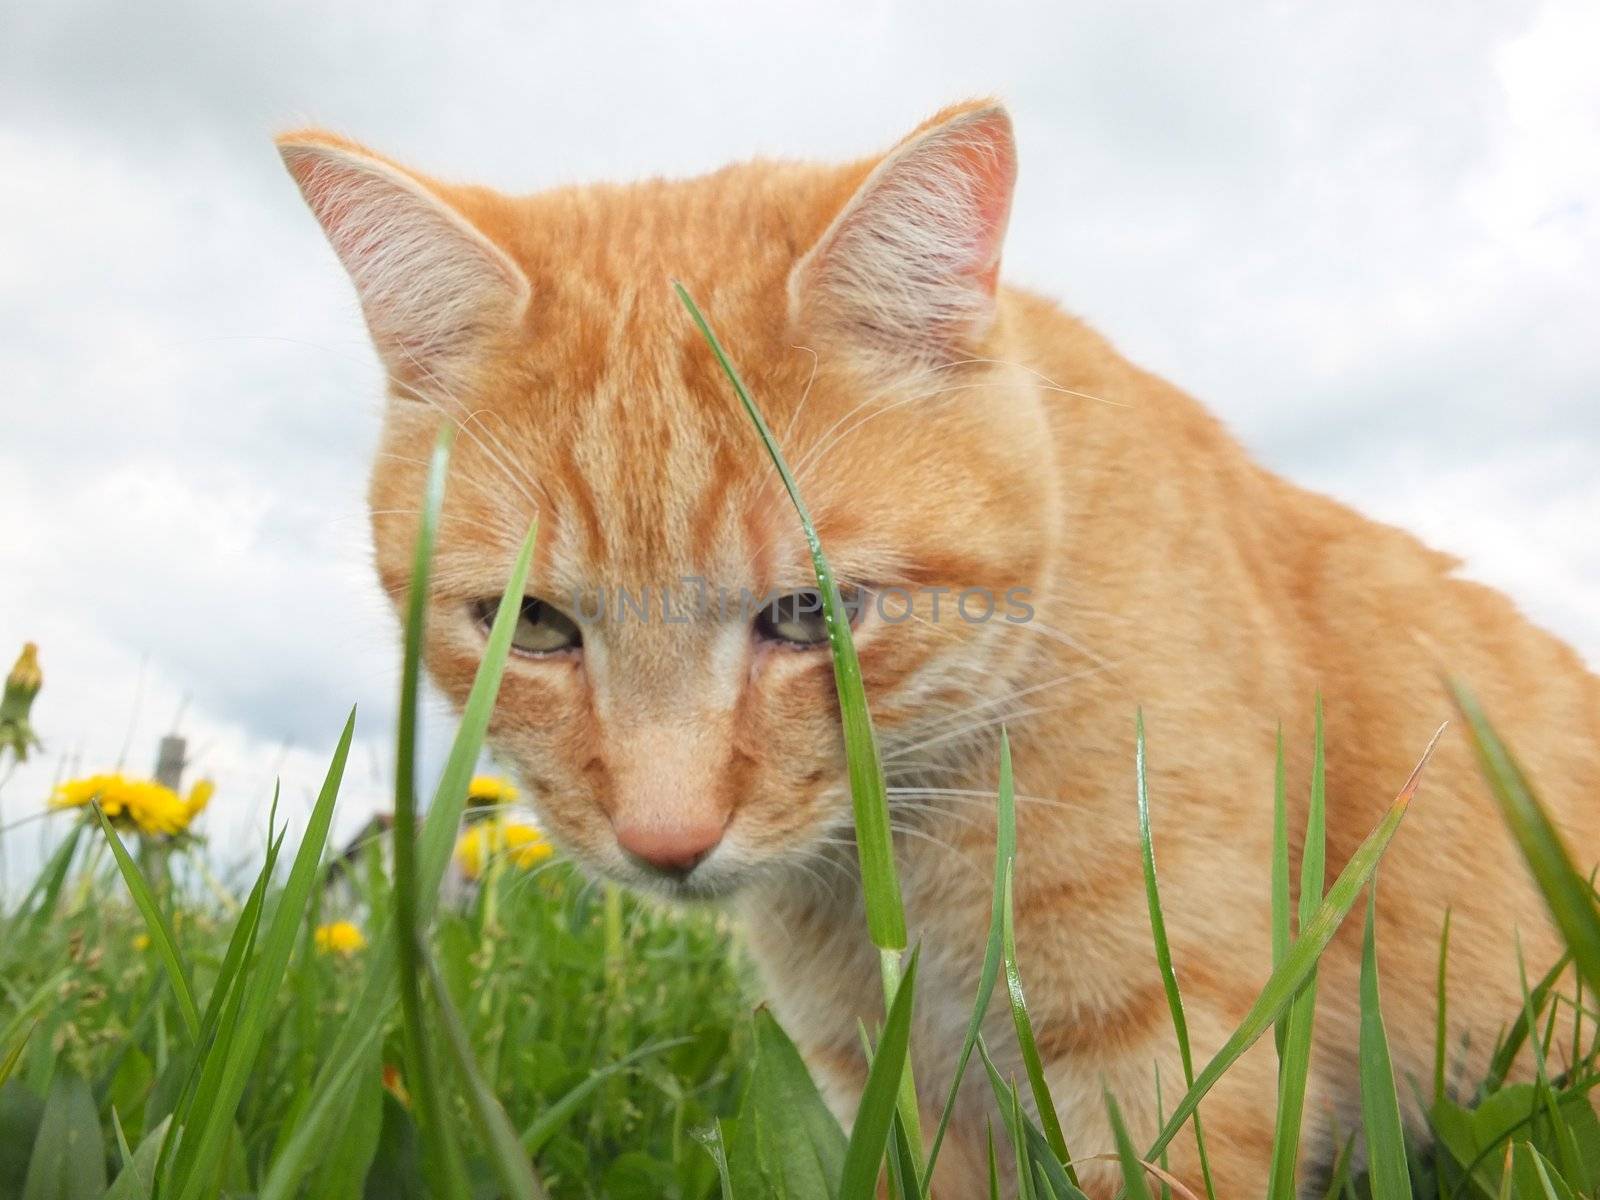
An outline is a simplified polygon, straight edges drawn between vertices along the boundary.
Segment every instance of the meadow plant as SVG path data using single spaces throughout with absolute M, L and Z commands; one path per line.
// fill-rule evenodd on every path
M 75 825 L 22 900 L 0 915 L 0 1200 L 292 1200 L 465 1200 L 469 1197 L 786 1197 L 798 1200 L 924 1200 L 954 1106 L 953 1085 L 925 1129 L 910 1066 L 919 961 L 897 884 L 884 779 L 843 598 L 777 443 L 702 313 L 678 291 L 754 425 L 803 522 L 826 615 L 850 778 L 867 929 L 883 964 L 884 1019 L 862 1033 L 871 1061 L 859 1111 L 848 1133 L 829 1112 L 795 1048 L 766 1009 L 752 1009 L 737 940 L 715 912 L 666 913 L 578 877 L 513 810 L 510 785 L 475 776 L 535 543 L 530 531 L 497 614 L 445 768 L 426 808 L 418 803 L 414 763 L 426 585 L 449 459 L 448 429 L 432 460 L 407 612 L 391 856 L 374 836 L 352 862 L 326 854 L 331 818 L 355 724 L 352 713 L 292 862 L 273 808 L 261 871 L 226 904 L 149 882 L 120 837 L 181 834 L 196 800 L 140 793 L 138 782 L 101 777 L 60 793 L 93 821 Z M 1428 751 L 1376 827 L 1330 882 L 1325 880 L 1322 726 L 1319 713 L 1302 856 L 1290 863 L 1282 750 L 1274 797 L 1273 970 L 1245 1018 L 1207 1062 L 1195 1061 L 1162 908 L 1140 715 L 1129 779 L 1130 819 L 1138 822 L 1152 944 L 1184 1073 L 1166 1085 L 1166 1122 L 1151 1145 L 1133 1144 L 1113 1095 L 1104 1102 L 1126 1197 L 1194 1196 L 1163 1167 L 1171 1140 L 1190 1127 L 1205 1156 L 1204 1096 L 1248 1048 L 1270 1033 L 1280 1061 L 1271 1196 L 1559 1200 L 1600 1190 L 1600 1125 L 1588 1095 L 1600 1081 L 1600 1021 L 1587 998 L 1600 993 L 1600 909 L 1513 757 L 1463 688 L 1454 694 L 1497 801 L 1566 939 L 1568 954 L 1533 979 L 1473 1093 L 1447 1088 L 1445 1025 L 1449 985 L 1448 924 L 1441 933 L 1436 1064 L 1432 1081 L 1395 1079 L 1382 1013 L 1381 950 L 1375 935 L 1378 866 L 1421 781 Z M 994 1096 L 989 1193 L 1037 1200 L 1084 1197 L 1037 1051 L 1012 915 L 1017 823 L 1009 743 L 1002 735 L 996 770 L 997 836 L 986 952 L 955 1077 L 981 1067 Z M 1366 916 L 1360 984 L 1361 1122 L 1322 1179 L 1305 1178 L 1300 1151 L 1320 955 L 1362 897 Z M 1026 1078 L 1003 1078 L 981 1031 L 1001 978 Z M 1550 1060 L 1556 1022 L 1571 1023 L 1574 1060 Z M 452 859 L 471 884 L 446 906 L 440 892 Z M 1400 1097 L 1414 1088 L 1428 1129 L 1406 1128 Z M 99 845 L 108 846 L 132 903 L 112 892 Z

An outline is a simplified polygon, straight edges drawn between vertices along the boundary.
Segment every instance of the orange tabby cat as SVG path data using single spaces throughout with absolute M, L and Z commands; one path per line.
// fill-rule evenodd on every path
M 1134 366 L 1048 300 L 998 284 L 1017 159 L 1003 109 L 977 102 L 943 111 L 884 156 L 840 166 L 755 161 L 692 180 L 563 188 L 527 198 L 437 182 L 326 132 L 282 136 L 284 159 L 351 276 L 392 385 L 371 492 L 378 572 L 392 594 L 405 587 L 426 456 L 442 418 L 460 422 L 428 633 L 428 667 L 451 697 L 464 697 L 518 541 L 537 513 L 539 553 L 492 729 L 555 839 L 591 870 L 672 898 L 724 898 L 738 910 L 776 1010 L 846 1121 L 864 1080 L 857 1024 L 882 1018 L 878 965 L 864 928 L 833 682 L 802 532 L 749 423 L 668 284 L 682 278 L 733 352 L 797 474 L 835 568 L 858 589 L 855 638 L 884 749 L 910 926 L 924 947 L 914 1065 L 930 1109 L 944 1093 L 978 975 L 989 911 L 997 729 L 1010 726 L 1020 789 L 1016 936 L 1041 1048 L 1069 1144 L 1080 1157 L 1108 1150 L 1101 1086 L 1117 1094 L 1139 1142 L 1156 1131 L 1155 1068 L 1173 1096 L 1181 1075 L 1145 913 L 1134 812 L 1133 713 L 1142 704 L 1150 734 L 1154 824 L 1171 937 L 1198 1057 L 1210 1055 L 1243 1014 L 1269 971 L 1269 858 L 1275 733 L 1282 722 L 1301 825 L 1315 695 L 1326 697 L 1329 852 L 1335 870 L 1373 826 L 1450 708 L 1435 663 L 1472 681 L 1588 864 L 1600 845 L 1600 685 L 1570 649 L 1525 621 L 1503 595 L 1454 577 L 1452 559 L 1262 470 L 1192 398 Z M 1514 932 L 1536 971 L 1557 953 L 1541 909 L 1487 797 L 1462 733 L 1448 733 L 1386 861 L 1379 924 L 1385 1003 L 1404 1098 L 1431 1072 L 1435 955 L 1445 909 L 1452 909 L 1451 1081 L 1469 1088 L 1498 1029 L 1519 1006 Z M 1355 1064 L 1359 930 L 1352 920 L 1324 961 L 1304 1155 L 1319 1162 L 1359 1119 Z M 1275 1062 L 1269 1037 L 1228 1075 L 1202 1108 L 1220 1195 L 1260 1195 L 1274 1126 Z M 978 1196 L 988 1085 L 970 1077 L 937 1181 L 942 1197 Z M 1021 1074 L 1002 1004 L 987 1027 L 1004 1072 Z M 1174 1145 L 1174 1171 L 1197 1187 L 1193 1138 Z M 1081 1172 L 1093 1196 L 1111 1192 L 1112 1169 L 1092 1162 Z

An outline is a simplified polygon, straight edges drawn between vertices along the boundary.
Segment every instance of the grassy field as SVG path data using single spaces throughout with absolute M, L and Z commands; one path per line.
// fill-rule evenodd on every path
M 0 911 L 0 1200 L 464 1200 L 482 1197 L 780 1197 L 820 1200 L 923 1197 L 944 1127 L 918 1111 L 907 1066 L 917 974 L 895 875 L 881 769 L 839 594 L 813 536 L 819 589 L 828 603 L 870 936 L 883 957 L 885 1019 L 866 1038 L 872 1065 L 857 1119 L 847 1132 L 830 1116 L 785 1033 L 759 1008 L 732 932 L 713 914 L 662 914 L 519 847 L 477 856 L 473 888 L 444 888 L 463 822 L 499 819 L 468 810 L 472 782 L 531 561 L 531 531 L 495 622 L 449 758 L 426 806 L 414 775 L 417 697 L 427 581 L 449 453 L 448 435 L 435 452 L 407 615 L 393 832 L 349 858 L 330 855 L 327 839 L 352 734 L 347 725 L 299 845 L 269 833 L 259 876 L 231 891 L 208 880 L 186 826 L 204 799 L 90 783 L 63 798 L 81 806 L 75 830 L 24 896 Z M 1381 949 L 1371 939 L 1372 881 L 1418 780 L 1414 777 L 1337 878 L 1324 879 L 1320 721 L 1303 860 L 1290 864 L 1282 782 L 1275 798 L 1279 847 L 1272 880 L 1275 968 L 1247 1017 L 1216 1054 L 1167 1084 L 1167 1123 L 1153 1144 L 1132 1145 L 1108 1095 L 1125 1196 L 1188 1195 L 1161 1175 L 1165 1147 L 1192 1122 L 1202 1135 L 1205 1093 L 1261 1037 L 1276 1039 L 1281 1067 L 1271 1197 L 1288 1200 L 1302 1190 L 1297 1159 L 1320 955 L 1343 920 L 1368 916 L 1360 1046 L 1365 1171 L 1355 1177 L 1347 1150 L 1329 1169 L 1329 1196 L 1558 1199 L 1600 1190 L 1600 1125 L 1589 1097 L 1599 1080 L 1600 908 L 1510 756 L 1463 691 L 1457 694 L 1492 789 L 1570 947 L 1564 962 L 1532 965 L 1525 1012 L 1509 1014 L 1491 1075 L 1468 1097 L 1420 1087 L 1435 1150 L 1406 1131 L 1381 1016 Z M 992 916 L 969 1036 L 956 1067 L 986 1074 L 996 1099 L 991 1194 L 1058 1200 L 1083 1196 L 1034 1046 L 1010 911 L 1015 826 L 1008 753 L 1001 742 Z M 1163 971 L 1175 1039 L 1189 1065 L 1180 987 L 1168 954 L 1142 774 L 1143 728 L 1137 762 L 1152 958 Z M 1002 1079 L 977 1028 L 991 1001 L 1010 1009 L 1026 1076 Z M 33 677 L 21 663 L 0 710 L 0 754 L 26 748 Z M 1589 1050 L 1559 1072 L 1546 1053 L 1559 1025 Z M 786 481 L 789 477 L 755 407 L 727 369 Z M 1532 1082 L 1505 1083 L 1513 1063 L 1530 1070 Z
M 482 1071 L 538 1164 L 551 1196 L 694 1197 L 714 1195 L 717 1172 L 695 1133 L 735 1108 L 750 1050 L 751 991 L 723 922 L 710 916 L 668 917 L 609 891 L 588 886 L 563 863 L 523 871 L 508 863 L 434 923 L 434 955 Z M 139 910 L 131 903 L 98 831 L 85 831 L 54 898 L 42 895 L 0 924 L 0 1048 L 22 1050 L 0 1092 L 0 1198 L 101 1196 L 120 1164 L 118 1134 L 135 1147 L 172 1112 L 194 1059 L 182 1012 Z M 370 859 L 323 891 L 300 930 L 222 1151 L 221 1177 L 229 1195 L 250 1195 L 266 1174 L 349 1013 L 358 1005 L 373 950 L 370 911 L 382 909 L 389 885 L 375 841 Z M 353 1086 L 351 1155 L 374 1154 L 361 1191 L 310 1174 L 307 1195 L 422 1196 L 415 1121 L 406 1085 L 399 1023 L 377 1016 L 384 1029 Z M 239 913 L 192 883 L 164 897 L 177 948 L 199 997 L 211 994 Z M 81 1182 L 26 1191 L 29 1159 L 50 1140 L 39 1137 L 48 1104 L 63 1106 Z M 467 1159 L 476 1194 L 494 1194 L 477 1153 Z M 319 939 L 318 927 L 342 932 L 347 921 L 362 939 Z

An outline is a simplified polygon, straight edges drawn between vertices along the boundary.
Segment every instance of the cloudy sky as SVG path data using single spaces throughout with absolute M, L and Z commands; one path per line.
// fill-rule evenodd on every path
M 340 822 L 348 830 L 383 793 L 395 676 L 395 626 L 369 575 L 361 492 L 376 428 L 378 374 L 350 289 L 270 147 L 273 130 L 310 121 L 340 129 L 432 172 L 525 191 L 567 181 L 697 172 L 744 155 L 851 157 L 886 145 L 947 100 L 994 92 L 1013 107 L 1023 167 L 1006 263 L 1011 278 L 1054 294 L 1140 359 L 1204 398 L 1268 464 L 1447 547 L 1600 664 L 1600 76 L 1600 9 L 1589 0 L 1432 5 L 1251 3 L 1074 3 L 550 4 L 39 0 L 0 11 L 0 656 L 38 640 L 48 682 L 35 711 L 48 751 L 0 789 L 0 822 L 27 815 L 60 771 L 151 764 L 156 737 L 178 721 L 220 792 L 208 822 L 215 841 L 245 847 L 278 774 L 290 805 L 303 812 L 349 704 L 360 703 L 362 733 Z M 13 864 L 47 825 L 12 832 Z

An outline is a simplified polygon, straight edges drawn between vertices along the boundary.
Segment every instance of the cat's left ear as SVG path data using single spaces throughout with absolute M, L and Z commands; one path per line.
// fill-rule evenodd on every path
M 789 282 L 792 312 L 800 327 L 842 337 L 874 366 L 890 371 L 939 365 L 968 355 L 993 321 L 1001 250 L 1010 211 L 1016 173 L 1016 152 L 1009 114 L 998 104 L 978 103 L 943 112 L 915 132 L 873 169 L 813 248 L 795 266 Z
M 521 268 L 470 219 L 469 202 L 490 203 L 487 195 L 446 187 L 406 170 L 356 144 L 318 130 L 281 135 L 277 141 L 282 158 L 355 285 L 369 330 L 391 378 L 407 393 L 458 399 L 471 385 L 474 369 L 492 340 L 513 330 L 526 310 L 531 286 Z

